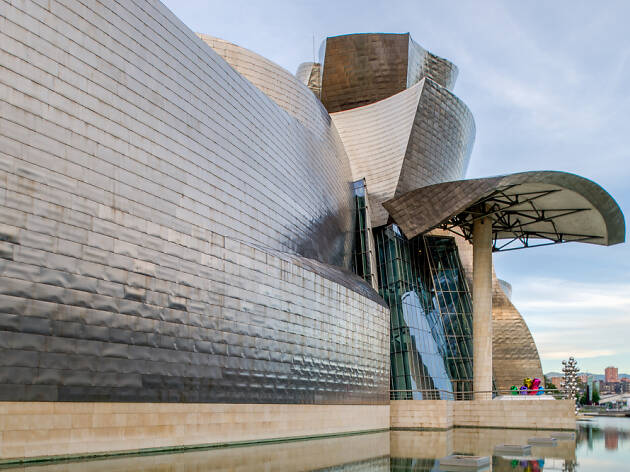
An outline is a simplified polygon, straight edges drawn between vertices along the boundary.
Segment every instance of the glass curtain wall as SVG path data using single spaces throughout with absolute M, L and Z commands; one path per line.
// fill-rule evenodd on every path
M 440 236 L 420 236 L 408 241 L 396 225 L 375 228 L 374 233 L 380 294 L 389 305 L 391 312 L 391 387 L 393 399 L 438 399 L 467 398 L 472 388 L 472 304 L 454 240 L 450 237 Z
M 355 204 L 355 228 L 354 247 L 352 263 L 353 272 L 364 279 L 376 290 L 378 290 L 376 273 L 376 264 L 374 252 L 374 244 L 368 206 L 368 198 L 365 180 L 362 179 L 353 183 L 353 187 Z

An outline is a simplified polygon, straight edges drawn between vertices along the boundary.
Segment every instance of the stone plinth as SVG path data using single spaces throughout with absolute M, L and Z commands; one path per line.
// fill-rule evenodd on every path
M 0 407 L 0 460 L 44 456 L 95 454 L 156 448 L 165 448 L 261 441 L 285 438 L 307 437 L 389 429 L 389 405 L 313 405 L 217 404 L 131 403 L 1 402 Z

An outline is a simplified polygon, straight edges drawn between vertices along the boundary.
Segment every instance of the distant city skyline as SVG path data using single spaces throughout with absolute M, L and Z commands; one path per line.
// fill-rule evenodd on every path
M 593 8 L 592 4 L 565 1 L 549 2 L 516 2 L 396 1 L 396 8 L 386 1 L 305 2 L 282 0 L 273 3 L 261 2 L 191 0 L 184 2 L 165 0 L 165 4 L 192 30 L 217 36 L 257 52 L 294 73 L 301 62 L 313 60 L 324 37 L 354 32 L 409 32 L 424 47 L 452 61 L 460 68 L 455 92 L 470 108 L 476 120 L 476 140 L 467 177 L 471 178 L 535 169 L 564 170 L 591 178 L 609 191 L 626 214 L 630 214 L 630 155 L 626 140 L 630 132 L 630 96 L 626 90 L 630 79 L 630 36 L 622 19 L 630 15 L 630 2 L 610 1 L 605 8 Z M 630 327 L 630 249 L 627 243 L 608 248 L 582 244 L 569 244 L 494 255 L 497 276 L 513 284 L 513 302 L 528 324 L 538 347 L 544 372 L 561 370 L 561 360 L 574 355 L 582 371 L 603 372 L 608 365 L 616 365 L 621 372 L 630 372 L 630 344 L 626 343 Z
M 580 371 L 578 375 L 578 376 L 583 375 L 590 375 L 605 376 L 605 373 L 593 372 L 584 372 Z M 552 371 L 544 372 L 545 377 L 546 376 L 559 374 L 562 375 L 562 372 L 559 370 L 555 371 Z M 630 378 L 630 373 L 621 373 L 620 371 L 619 375 L 619 379 L 626 378 Z

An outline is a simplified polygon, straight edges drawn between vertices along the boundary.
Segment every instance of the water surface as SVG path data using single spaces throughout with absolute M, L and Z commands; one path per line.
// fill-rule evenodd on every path
M 558 441 L 556 446 L 533 447 L 531 456 L 493 456 L 494 447 L 499 444 L 526 444 L 530 437 L 553 435 L 548 431 L 458 428 L 448 431 L 395 431 L 303 441 L 295 441 L 252 446 L 202 450 L 180 453 L 122 457 L 88 461 L 59 463 L 13 468 L 23 472 L 139 472 L 264 471 L 427 471 L 440 472 L 438 459 L 453 453 L 492 456 L 491 471 L 556 471 L 601 472 L 630 470 L 630 418 L 595 418 L 589 422 L 578 422 L 578 430 L 575 439 Z

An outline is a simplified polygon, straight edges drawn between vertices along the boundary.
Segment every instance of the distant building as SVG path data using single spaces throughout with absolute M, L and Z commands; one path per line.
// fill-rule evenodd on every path
M 578 377 L 578 378 L 582 383 L 586 384 L 588 381 L 588 374 L 580 374 Z
M 605 448 L 607 450 L 618 450 L 618 445 L 619 433 L 615 430 L 604 430 Z
M 619 382 L 618 373 L 618 368 L 610 366 L 605 369 L 605 382 L 608 383 L 614 383 Z
M 563 382 L 563 377 L 559 376 L 553 376 L 555 377 L 550 377 L 550 381 L 557 387 L 560 388 Z

